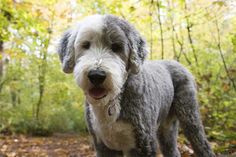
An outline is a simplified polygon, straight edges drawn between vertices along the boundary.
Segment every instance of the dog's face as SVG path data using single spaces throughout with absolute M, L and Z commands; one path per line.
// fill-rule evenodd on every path
M 112 100 L 120 93 L 123 86 L 129 73 L 138 73 L 140 69 L 140 66 L 145 58 L 147 52 L 146 51 L 145 42 L 134 28 L 129 23 L 124 20 L 111 15 L 94 15 L 86 18 L 79 23 L 77 27 L 67 31 L 63 36 L 60 43 L 58 51 L 62 64 L 63 71 L 66 73 L 73 73 L 77 83 L 81 88 L 84 91 L 87 101 L 92 104 L 106 104 L 111 100 Z

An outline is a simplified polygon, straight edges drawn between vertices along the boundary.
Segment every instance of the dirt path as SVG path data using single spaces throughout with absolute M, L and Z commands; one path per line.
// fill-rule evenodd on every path
M 89 137 L 87 135 L 83 136 L 79 136 L 74 134 L 56 134 L 51 137 L 33 137 L 22 135 L 11 136 L 1 135 L 0 133 L 0 157 L 95 157 L 95 153 L 89 141 Z M 182 144 L 178 146 L 182 157 L 193 157 L 193 152 L 187 145 Z M 231 155 L 218 155 L 218 157 L 236 157 L 236 152 Z M 160 154 L 156 157 L 162 157 Z
M 23 135 L 11 136 L 0 135 L 0 157 L 95 157 L 95 154 L 89 141 L 89 137 L 87 135 L 85 136 L 80 136 L 68 134 L 57 134 L 51 137 L 32 137 Z M 185 147 L 180 148 L 182 149 L 181 150 L 182 156 L 186 157 L 190 157 L 192 153 L 192 150 Z M 156 157 L 162 157 L 160 154 Z
M 6 136 L 0 135 L 0 157 L 95 157 L 95 154 L 90 145 L 87 136 L 67 135 L 62 134 L 58 134 L 51 137 L 29 137 L 21 135 L 15 136 Z

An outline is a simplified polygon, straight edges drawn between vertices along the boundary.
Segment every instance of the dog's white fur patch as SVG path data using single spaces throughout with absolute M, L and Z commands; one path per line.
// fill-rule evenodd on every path
M 117 104 L 112 104 L 112 106 L 107 105 L 105 106 L 100 106 L 90 105 L 91 119 L 96 135 L 98 141 L 101 140 L 103 141 L 105 145 L 111 149 L 117 150 L 119 151 L 128 152 L 130 149 L 135 148 L 135 141 L 133 131 L 133 127 L 129 124 L 122 121 L 117 121 L 120 111 L 120 106 L 118 101 Z M 111 106 L 113 111 L 111 116 L 107 113 L 110 111 L 108 111 Z
M 90 105 L 89 106 L 91 114 L 92 127 L 94 128 L 98 141 L 101 140 L 105 145 L 111 149 L 122 151 L 127 151 L 135 147 L 135 144 L 132 126 L 130 124 L 117 120 L 119 116 L 120 112 L 120 102 L 116 101 L 116 102 L 113 101 L 121 91 L 121 89 L 127 77 L 126 66 L 122 59 L 108 48 L 104 46 L 101 42 L 103 30 L 103 16 L 99 15 L 95 15 L 87 18 L 80 23 L 76 30 L 77 35 L 74 46 L 75 52 L 75 58 L 76 64 L 74 70 L 74 76 L 77 83 L 85 93 L 86 99 Z M 97 100 L 89 96 L 88 90 L 93 86 L 89 80 L 87 75 L 90 70 L 99 68 L 106 72 L 106 78 L 102 86 L 107 90 L 107 96 L 101 99 Z M 90 41 L 90 49 L 85 49 L 81 48 L 81 44 L 86 41 Z M 107 114 L 112 111 L 111 115 Z M 109 103 L 112 101 L 114 104 Z

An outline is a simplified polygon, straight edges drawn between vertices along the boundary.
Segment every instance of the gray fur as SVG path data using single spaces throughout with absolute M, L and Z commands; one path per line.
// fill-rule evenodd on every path
M 113 32 L 111 33 L 115 34 L 115 40 L 117 40 L 117 33 L 121 34 L 125 34 L 126 38 L 127 39 L 122 41 L 127 41 L 128 43 L 125 42 L 126 46 L 130 53 L 129 52 L 129 56 L 126 57 L 129 59 L 129 65 L 128 63 L 129 69 L 130 71 L 135 74 L 138 73 L 140 68 L 139 67 L 143 62 L 147 55 L 146 44 L 145 40 L 141 37 L 138 31 L 130 24 L 126 21 L 112 15 L 106 15 L 105 20 L 105 32 Z
M 128 76 L 122 88 L 121 92 L 115 99 L 110 101 L 108 105 L 112 105 L 115 102 L 119 102 L 120 108 L 119 117 L 116 121 L 120 121 L 131 124 L 134 128 L 135 148 L 129 150 L 125 152 L 121 150 L 114 150 L 110 148 L 100 139 L 98 139 L 92 121 L 92 114 L 90 110 L 90 104 L 86 100 L 86 118 L 89 131 L 94 139 L 94 143 L 97 154 L 97 157 L 121 157 L 125 155 L 127 157 L 156 157 L 158 144 L 162 152 L 165 157 L 180 157 L 180 153 L 177 147 L 177 137 L 179 124 L 183 129 L 185 135 L 190 142 L 197 157 L 211 157 L 215 156 L 211 149 L 204 132 L 200 117 L 196 93 L 196 87 L 193 76 L 179 63 L 175 61 L 145 61 L 147 53 L 144 40 L 136 30 L 127 22 L 121 19 L 111 15 L 104 15 L 103 44 L 107 46 L 113 42 L 121 42 L 123 45 L 124 53 L 118 54 L 126 64 L 126 68 Z M 73 56 L 72 52 L 72 48 L 68 47 L 70 40 L 75 41 L 69 38 L 67 33 L 62 40 L 59 53 L 63 66 L 64 72 L 69 72 L 74 65 L 69 56 Z
M 74 49 L 74 45 L 73 45 L 75 40 L 76 34 L 74 34 L 73 35 L 72 30 L 69 30 L 65 32 L 62 38 L 58 47 L 58 52 L 60 59 L 60 60 L 62 63 L 62 68 L 65 73 L 72 73 L 75 65 Z

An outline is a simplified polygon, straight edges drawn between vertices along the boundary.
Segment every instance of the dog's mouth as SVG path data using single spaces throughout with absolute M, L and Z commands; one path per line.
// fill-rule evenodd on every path
M 90 94 L 88 95 L 97 100 L 104 98 L 105 96 L 106 98 L 107 93 L 106 89 L 101 87 L 94 87 L 90 89 L 88 93 Z

